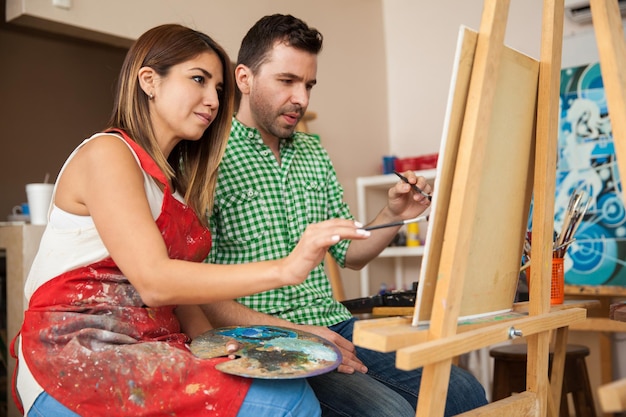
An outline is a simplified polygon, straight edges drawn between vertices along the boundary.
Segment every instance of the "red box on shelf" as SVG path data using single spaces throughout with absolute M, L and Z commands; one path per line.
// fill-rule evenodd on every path
M 409 170 L 417 171 L 420 170 L 434 169 L 437 165 L 438 153 L 416 157 L 400 158 L 395 160 L 394 166 L 396 171 L 401 172 Z
M 421 170 L 432 169 L 436 168 L 438 159 L 438 153 L 434 153 L 436 154 L 431 154 L 418 157 L 417 160 L 418 170 Z

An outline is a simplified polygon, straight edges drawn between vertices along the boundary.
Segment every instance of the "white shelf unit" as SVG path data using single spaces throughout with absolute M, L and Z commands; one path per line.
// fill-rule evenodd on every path
M 365 224 L 373 219 L 375 213 L 368 213 L 368 206 L 369 202 L 368 193 L 375 190 L 380 192 L 388 190 L 392 185 L 399 181 L 398 177 L 392 173 L 386 175 L 382 175 L 363 177 L 357 177 L 356 183 L 358 219 Z M 395 288 L 399 289 L 404 286 L 403 274 L 404 276 L 403 258 L 410 257 L 423 257 L 424 249 L 423 245 L 416 247 L 388 247 L 377 257 L 382 258 L 394 258 L 394 272 Z M 370 266 L 366 265 L 360 272 L 360 297 L 367 297 L 373 294 L 370 288 Z M 432 186 L 436 173 L 436 168 L 427 170 L 415 171 L 416 175 L 425 177 Z M 382 199 L 378 210 L 380 210 L 387 201 Z

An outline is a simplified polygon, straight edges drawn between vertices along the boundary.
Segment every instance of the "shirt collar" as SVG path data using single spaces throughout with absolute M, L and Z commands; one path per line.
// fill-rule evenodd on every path
M 254 143 L 260 144 L 264 144 L 263 140 L 259 131 L 255 128 L 246 126 L 241 122 L 234 116 L 232 118 L 232 129 L 240 138 L 244 138 L 249 140 Z M 292 143 L 295 136 L 295 133 L 288 138 L 282 138 L 280 141 L 281 145 L 289 144 Z

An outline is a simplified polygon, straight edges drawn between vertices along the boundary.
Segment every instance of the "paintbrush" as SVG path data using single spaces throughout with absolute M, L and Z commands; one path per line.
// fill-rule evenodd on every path
M 587 202 L 586 203 L 582 209 L 578 212 L 573 226 L 571 236 L 569 237 L 573 237 L 581 223 L 585 214 L 587 211 L 589 207 L 591 202 L 591 198 L 588 198 Z
M 414 218 L 401 221 L 394 222 L 364 227 L 364 230 L 372 230 L 390 227 L 397 226 L 401 226 L 406 224 L 419 222 L 422 221 L 427 221 L 429 216 L 427 215 L 422 215 Z
M 575 240 L 574 236 L 583 219 L 585 214 L 588 209 L 591 202 L 591 198 L 587 198 L 587 202 L 583 203 L 582 200 L 585 195 L 585 191 L 579 192 L 574 192 L 571 197 L 566 210 L 563 222 L 562 231 L 557 237 L 554 242 L 553 257 L 560 258 L 564 257 L 570 244 Z
M 408 184 L 413 188 L 413 190 L 427 198 L 430 201 L 432 201 L 432 196 L 428 194 L 425 192 L 415 184 L 411 184 L 408 179 L 398 172 L 394 170 L 393 172 L 403 181 Z

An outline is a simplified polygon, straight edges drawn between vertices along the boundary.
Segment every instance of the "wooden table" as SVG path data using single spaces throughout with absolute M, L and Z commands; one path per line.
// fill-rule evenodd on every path
M 621 302 L 610 304 L 609 317 L 611 320 L 615 320 L 621 322 L 626 322 L 626 301 L 621 301 Z
M 597 339 L 598 345 L 599 366 L 600 382 L 595 386 L 600 386 L 614 381 L 613 370 L 613 336 L 615 333 L 626 332 L 626 322 L 617 321 L 609 319 L 610 313 L 610 305 L 620 300 L 626 298 L 626 287 L 620 286 L 594 285 L 565 285 L 565 295 L 567 299 L 592 298 L 599 300 L 600 306 L 590 311 L 586 320 L 577 323 L 573 323 L 570 327 L 570 331 L 583 332 L 593 332 Z
M 621 412 L 626 411 L 626 378 L 605 384 L 598 388 L 598 395 L 603 412 Z M 626 324 L 626 302 L 622 301 L 610 305 L 609 315 L 609 319 L 617 323 Z

